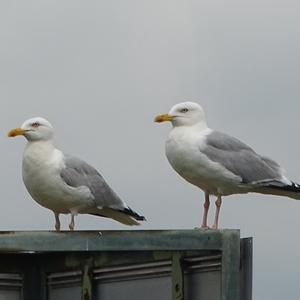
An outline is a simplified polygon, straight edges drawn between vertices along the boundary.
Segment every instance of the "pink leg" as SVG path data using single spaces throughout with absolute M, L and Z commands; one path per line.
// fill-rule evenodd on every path
M 207 220 L 208 212 L 210 205 L 209 194 L 205 192 L 205 199 L 204 208 L 203 219 L 202 223 L 201 228 L 206 229 L 208 229 L 209 228 L 207 224 Z
M 74 230 L 75 225 L 75 221 L 74 220 L 75 214 L 73 213 L 71 213 L 71 221 L 69 225 L 69 229 L 72 231 Z
M 59 214 L 58 213 L 54 213 L 55 215 L 55 227 L 56 231 L 60 231 L 60 225 Z
M 217 198 L 216 203 L 215 201 L 216 207 L 215 217 L 214 224 L 212 226 L 213 229 L 218 229 L 219 215 L 222 202 L 222 201 L 220 194 Z

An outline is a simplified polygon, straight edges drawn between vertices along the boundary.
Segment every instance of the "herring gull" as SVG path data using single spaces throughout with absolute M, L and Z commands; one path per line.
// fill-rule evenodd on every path
M 82 160 L 64 153 L 53 146 L 53 137 L 54 133 L 52 125 L 44 118 L 37 117 L 25 121 L 21 127 L 11 130 L 8 134 L 9 137 L 13 137 L 23 135 L 28 141 L 23 154 L 22 174 L 24 183 L 29 193 L 36 202 L 45 207 L 53 211 L 55 216 L 55 230 L 60 231 L 60 225 L 59 214 L 71 214 L 71 221 L 69 225 L 70 230 L 74 230 L 74 218 L 78 213 L 90 214 L 110 218 L 127 225 L 139 225 L 139 221 L 143 221 L 146 219 L 135 212 L 123 201 L 119 197 L 109 186 L 100 174 L 91 166 Z
M 191 102 L 184 102 L 173 106 L 168 114 L 159 115 L 155 118 L 155 122 L 171 121 L 173 127 L 166 142 L 166 155 L 169 162 L 176 172 L 189 182 L 203 190 L 205 194 L 204 210 L 201 228 L 209 228 L 207 224 L 207 216 L 210 204 L 209 196 L 214 194 L 217 198 L 216 203 L 216 209 L 214 221 L 212 228 L 217 229 L 221 204 L 223 196 L 253 192 L 258 193 L 285 196 L 295 199 L 300 200 L 300 185 L 288 179 L 284 174 L 283 168 L 277 163 L 271 159 L 260 155 L 247 145 L 239 140 L 226 134 L 210 129 L 207 125 L 205 115 L 202 108 L 199 104 Z

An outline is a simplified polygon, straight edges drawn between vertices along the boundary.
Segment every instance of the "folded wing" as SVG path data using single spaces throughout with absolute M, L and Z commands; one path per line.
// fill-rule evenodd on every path
M 82 160 L 72 156 L 66 155 L 65 158 L 65 168 L 62 169 L 60 174 L 62 179 L 71 187 L 79 187 L 84 186 L 88 187 L 94 197 L 95 207 L 91 214 L 112 218 L 126 225 L 138 225 L 138 221 L 142 221 L 146 219 L 135 212 L 123 201 L 119 197 L 110 187 L 96 169 L 91 166 Z

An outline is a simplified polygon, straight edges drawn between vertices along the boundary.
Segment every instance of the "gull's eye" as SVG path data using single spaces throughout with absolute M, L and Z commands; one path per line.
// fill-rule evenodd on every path
M 188 111 L 188 109 L 186 108 L 184 108 L 179 111 L 183 113 L 189 112 Z
M 37 122 L 35 122 L 31 124 L 31 126 L 36 128 L 40 126 L 41 125 Z

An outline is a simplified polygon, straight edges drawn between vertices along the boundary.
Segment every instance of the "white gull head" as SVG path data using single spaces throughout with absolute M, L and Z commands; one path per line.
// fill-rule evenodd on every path
M 20 135 L 22 135 L 29 141 L 46 141 L 51 140 L 53 139 L 54 131 L 52 126 L 49 121 L 43 118 L 39 117 L 35 117 L 25 121 L 20 128 L 16 128 L 12 130 L 8 133 L 8 136 L 13 137 Z
M 201 125 L 201 127 L 205 128 L 207 127 L 206 122 L 205 114 L 204 111 L 200 105 L 196 103 L 192 102 L 184 102 L 175 105 L 172 107 L 168 114 L 164 114 L 160 115 L 155 118 L 155 122 L 158 122 L 171 121 L 173 126 L 175 127 L 182 126 L 188 126 Z

